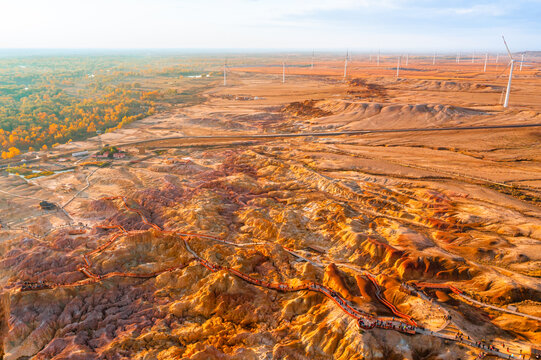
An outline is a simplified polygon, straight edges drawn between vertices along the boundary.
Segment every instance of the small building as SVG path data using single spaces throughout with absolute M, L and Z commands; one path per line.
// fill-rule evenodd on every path
M 52 210 L 56 209 L 56 205 L 53 203 L 46 201 L 41 201 L 39 205 L 40 205 L 41 209 L 46 210 Z
M 511 311 L 517 311 L 517 306 L 513 305 L 507 305 L 507 309 Z
M 72 153 L 72 156 L 75 157 L 82 157 L 90 155 L 88 151 L 79 151 L 81 152 L 76 152 Z

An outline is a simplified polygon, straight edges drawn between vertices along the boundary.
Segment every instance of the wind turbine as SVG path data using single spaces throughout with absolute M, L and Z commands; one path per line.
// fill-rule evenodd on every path
M 510 59 L 510 64 L 509 62 L 510 67 L 509 78 L 506 93 L 504 102 L 503 107 L 506 108 L 508 107 L 510 93 L 511 87 L 512 77 L 514 66 L 515 61 L 510 51 L 505 39 L 503 35 L 502 34 L 502 38 L 505 45 Z
M 398 80 L 399 74 L 400 64 L 401 56 L 398 56 L 397 67 L 396 79 Z
M 520 67 L 520 71 L 522 71 L 522 66 L 524 62 L 524 54 L 522 54 L 521 59 Z
M 346 81 L 346 77 L 348 76 L 348 62 L 349 54 L 349 50 L 347 50 L 346 53 L 346 57 L 344 61 L 344 81 Z
M 487 63 L 488 59 L 488 53 L 486 53 L 485 57 L 484 68 L 483 72 L 486 72 Z
M 409 58 L 409 53 L 406 54 L 406 59 L 405 66 L 408 66 Z
M 347 76 L 347 72 L 348 58 L 348 51 L 346 54 L 344 66 L 344 82 Z

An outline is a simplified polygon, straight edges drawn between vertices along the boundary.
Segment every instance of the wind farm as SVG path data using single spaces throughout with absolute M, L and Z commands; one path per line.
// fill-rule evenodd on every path
M 54 10 L 34 0 L 23 18 L 19 3 L 6 4 L 7 15 L 0 28 L 25 24 L 25 29 L 11 35 L 20 44 L 31 44 L 30 49 L 0 49 L 0 359 L 297 360 L 385 360 L 541 359 L 541 51 L 532 29 L 521 0 L 498 8 L 485 3 L 443 5 L 390 2 L 264 2 L 131 2 L 129 6 L 98 0 L 92 9 L 52 0 Z
M 377 358 L 375 350 L 397 355 L 399 343 L 406 343 L 406 356 L 416 359 L 421 351 L 444 355 L 449 349 L 463 357 L 532 357 L 541 338 L 541 290 L 536 249 L 541 242 L 539 133 L 541 126 L 541 95 L 537 90 L 541 59 L 536 53 L 509 54 L 509 67 L 499 67 L 487 51 L 483 60 L 460 62 L 454 54 L 362 52 L 331 53 L 318 50 L 304 53 L 249 55 L 233 54 L 209 64 L 203 72 L 167 82 L 181 92 L 198 91 L 197 102 L 183 106 L 162 104 L 163 110 L 118 129 L 44 150 L 2 160 L 0 233 L 5 242 L 4 293 L 11 329 L 4 334 L 5 359 L 83 351 L 88 357 L 115 357 L 123 347 L 126 354 L 217 358 L 223 352 L 330 358 Z M 100 335 L 99 327 L 124 328 L 111 313 L 92 325 L 72 316 L 60 323 L 65 306 L 80 308 L 72 301 L 87 301 L 99 294 L 108 308 L 146 309 L 154 320 L 145 323 L 138 315 L 126 315 L 123 321 L 141 329 L 133 345 L 150 336 L 144 347 L 124 345 L 135 333 L 125 330 L 114 338 Z M 275 335 L 263 348 L 234 341 L 229 350 L 200 336 L 185 338 L 181 329 L 204 326 L 217 335 L 223 325 L 213 322 L 219 318 L 237 329 L 231 332 L 259 339 L 264 328 Z M 54 343 L 70 341 L 66 326 L 76 333 L 84 331 L 101 344 L 58 348 Z M 38 321 L 47 321 L 52 337 L 36 334 Z M 174 334 L 186 344 L 165 345 L 163 335 Z M 31 169 L 47 175 L 26 179 L 21 169 Z M 298 345 L 278 345 L 296 333 Z M 317 327 L 322 327 L 320 341 L 308 340 Z M 513 73 L 514 59 L 520 56 L 522 71 Z M 113 299 L 123 293 L 131 300 L 120 305 Z M 152 300 L 137 302 L 135 293 Z M 33 318 L 26 326 L 17 319 Z M 59 244 L 71 244 L 67 253 Z M 209 61 L 193 57 L 193 63 Z

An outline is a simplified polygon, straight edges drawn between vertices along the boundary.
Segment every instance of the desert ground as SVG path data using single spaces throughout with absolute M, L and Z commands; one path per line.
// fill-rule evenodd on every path
M 378 67 L 374 58 L 352 57 L 344 78 L 344 60 L 329 56 L 311 66 L 306 59 L 289 59 L 284 82 L 280 58 L 271 66 L 230 66 L 225 87 L 220 77 L 203 93 L 204 101 L 191 106 L 175 106 L 97 138 L 61 145 L 44 154 L 32 166 L 55 174 L 31 179 L 0 172 L 0 280 L 3 287 L 1 324 L 5 359 L 423 359 L 528 358 L 532 347 L 541 345 L 541 125 L 541 59 L 533 58 L 514 74 L 509 108 L 500 105 L 507 78 L 504 61 L 490 64 L 484 73 L 482 59 L 455 62 L 455 58 L 410 57 L 396 78 L 396 57 L 383 57 Z M 115 145 L 128 155 L 117 159 L 72 158 L 73 151 L 97 151 L 102 144 Z M 460 130 L 467 127 L 531 125 L 527 127 Z M 41 209 L 39 203 L 44 200 L 56 205 L 53 210 Z M 375 130 L 371 133 L 339 134 L 339 132 Z M 420 131 L 377 132 L 411 129 Z

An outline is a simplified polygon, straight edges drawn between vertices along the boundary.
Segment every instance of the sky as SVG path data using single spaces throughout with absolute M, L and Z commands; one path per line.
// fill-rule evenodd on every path
M 299 0 L 0 0 L 0 48 L 111 49 L 135 49 L 139 48 L 180 49 L 326 50 L 377 51 L 443 52 L 506 51 L 500 36 L 504 34 L 512 51 L 541 50 L 541 0 L 482 1 L 478 0 Z

